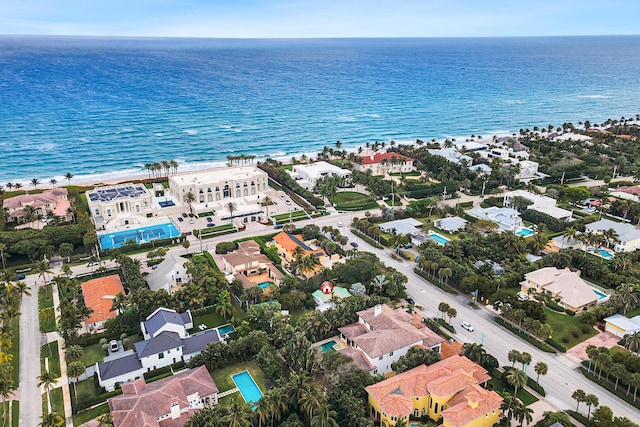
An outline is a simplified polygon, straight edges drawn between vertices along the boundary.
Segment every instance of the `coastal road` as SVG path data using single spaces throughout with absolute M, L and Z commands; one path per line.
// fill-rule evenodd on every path
M 37 378 L 41 375 L 40 368 L 40 348 L 44 343 L 44 338 L 39 329 L 38 302 L 38 288 L 37 275 L 28 275 L 24 281 L 30 288 L 31 296 L 23 295 L 20 310 L 20 341 L 19 390 L 20 400 L 19 425 L 27 427 L 40 425 L 40 417 L 42 413 L 42 400 Z
M 451 322 L 457 332 L 455 336 L 460 342 L 482 342 L 486 350 L 496 358 L 502 366 L 510 366 L 507 355 L 510 350 L 526 351 L 532 355 L 532 364 L 528 368 L 528 374 L 535 379 L 536 375 L 533 371 L 533 365 L 540 360 L 549 366 L 548 375 L 540 377 L 540 383 L 545 389 L 547 395 L 545 399 L 551 404 L 562 410 L 575 408 L 576 402 L 570 396 L 577 389 L 582 389 L 587 393 L 592 393 L 599 397 L 600 405 L 610 406 L 616 416 L 624 416 L 636 421 L 640 419 L 640 412 L 633 407 L 584 377 L 577 368 L 580 361 L 567 354 L 546 353 L 519 338 L 493 321 L 495 314 L 491 308 L 473 308 L 468 305 L 470 298 L 460 294 L 449 294 L 424 280 L 413 271 L 415 263 L 391 258 L 391 251 L 376 249 L 349 231 L 344 233 L 349 236 L 350 241 L 356 241 L 359 245 L 359 249 L 375 253 L 384 263 L 397 269 L 408 276 L 407 293 L 416 300 L 416 305 L 422 306 L 422 312 L 425 317 L 437 317 L 437 305 L 443 301 L 456 308 L 458 315 Z M 459 325 L 463 321 L 469 321 L 476 329 L 472 332 L 468 332 Z

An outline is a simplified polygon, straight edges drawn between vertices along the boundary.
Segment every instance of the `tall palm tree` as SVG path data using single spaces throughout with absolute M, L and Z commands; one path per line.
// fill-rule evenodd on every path
M 310 384 L 302 390 L 301 396 L 298 403 L 302 409 L 308 413 L 309 420 L 312 420 L 314 414 L 314 410 L 319 409 L 322 405 L 326 404 L 326 400 L 323 395 L 321 395 L 316 387 Z
M 11 415 L 6 401 L 10 396 L 14 389 L 11 377 L 12 376 L 11 367 L 8 363 L 0 371 L 0 395 L 2 398 L 2 403 L 4 419 L 3 427 L 5 426 L 10 419 Z
M 543 414 L 542 422 L 541 424 L 545 426 L 550 426 L 556 423 L 560 424 L 564 427 L 569 427 L 574 426 L 568 414 L 560 411 L 556 412 L 549 411 L 545 411 Z
M 75 176 L 74 175 L 68 172 L 65 174 L 65 178 L 68 182 L 68 185 L 70 185 L 70 183 L 71 179 Z
M 42 182 L 37 178 L 33 178 L 30 183 L 37 191 L 37 186 Z
M 52 385 L 56 383 L 56 377 L 50 372 L 45 370 L 38 378 L 38 387 L 43 387 L 47 393 L 48 409 L 50 412 L 51 408 L 50 392 Z
M 377 289 L 379 294 L 381 295 L 382 293 L 382 289 L 390 283 L 384 274 L 379 274 L 374 277 L 374 278 L 371 283 L 372 286 Z
M 640 349 L 640 332 L 635 332 L 632 334 L 626 334 L 623 340 L 623 344 L 627 350 L 631 351 L 636 353 L 636 355 L 639 353 Z
M 65 359 L 67 363 L 69 363 L 81 360 L 83 356 L 83 348 L 79 345 L 71 345 L 65 348 Z
M 226 408 L 226 414 L 219 420 L 229 427 L 251 427 L 252 425 L 253 414 L 248 404 L 244 402 L 240 402 L 233 400 Z
M 40 424 L 41 427 L 59 427 L 63 425 L 65 421 L 57 412 L 52 412 L 47 414 L 43 414 L 40 418 L 42 420 Z
M 86 371 L 86 367 L 84 365 L 81 361 L 76 361 L 71 363 L 67 367 L 67 373 L 68 377 L 75 379 L 74 386 L 74 395 L 77 400 L 77 382 L 79 377 L 83 375 Z
M 482 364 L 487 353 L 482 344 L 474 343 L 465 343 L 462 347 L 462 355 L 473 361 L 477 363 Z
M 273 411 L 273 406 L 274 402 L 265 394 L 260 398 L 256 404 L 255 411 L 259 423 L 259 427 L 262 427 L 263 422 L 272 417 Z
M 548 366 L 546 363 L 542 362 L 537 362 L 534 367 L 534 371 L 536 372 L 537 376 L 536 382 L 539 382 L 539 377 L 542 375 L 546 375 L 548 371 Z
M 191 192 L 187 192 L 185 195 L 184 199 L 187 203 L 189 205 L 190 213 L 194 214 L 193 213 L 192 204 L 195 200 L 196 199 L 194 194 Z
M 584 399 L 584 403 L 588 406 L 588 412 L 587 419 L 591 418 L 590 417 L 591 407 L 593 406 L 597 407 L 599 404 L 599 400 L 597 396 L 593 394 L 587 394 Z
M 35 271 L 38 275 L 38 278 L 43 278 L 43 282 L 46 286 L 46 275 L 49 274 L 53 274 L 52 270 L 51 270 L 48 262 L 43 260 L 41 260 L 36 263 L 35 267 Z
M 514 367 L 516 362 L 519 362 L 521 359 L 521 354 L 518 350 L 512 349 L 514 350 L 509 351 L 508 355 L 508 359 L 511 363 L 512 361 L 512 367 Z
M 57 180 L 53 178 L 48 182 L 52 185 L 52 187 L 56 188 L 55 187 L 56 183 L 57 185 Z
M 516 368 L 512 368 L 507 374 L 506 379 L 509 384 L 514 387 L 514 396 L 517 394 L 518 389 L 524 387 L 527 382 L 527 376 L 525 372 Z
M 232 225 L 233 222 L 233 213 L 237 211 L 237 204 L 233 202 L 229 202 L 226 207 L 229 212 L 229 220 Z
M 317 409 L 316 413 L 311 420 L 311 427 L 338 427 L 338 424 L 335 418 L 337 415 L 336 411 L 332 410 L 327 402 L 325 402 Z

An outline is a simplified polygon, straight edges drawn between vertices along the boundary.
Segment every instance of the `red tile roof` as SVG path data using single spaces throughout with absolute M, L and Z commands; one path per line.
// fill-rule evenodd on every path
M 403 159 L 407 162 L 414 162 L 411 158 L 398 153 L 392 152 L 386 153 L 377 153 L 372 156 L 362 156 L 362 164 L 375 164 L 380 163 L 385 159 L 390 161 L 393 157 L 398 160 Z
M 81 285 L 85 303 L 87 307 L 93 310 L 93 313 L 84 321 L 89 324 L 100 322 L 116 317 L 117 313 L 111 310 L 113 304 L 113 300 L 118 293 L 125 293 L 122 283 L 118 275 L 112 275 L 106 277 L 89 280 Z

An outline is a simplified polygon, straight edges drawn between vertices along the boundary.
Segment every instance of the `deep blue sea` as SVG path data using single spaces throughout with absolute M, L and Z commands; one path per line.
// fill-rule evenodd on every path
M 345 148 L 376 141 L 400 141 L 477 135 L 510 134 L 522 128 L 584 121 L 601 122 L 609 118 L 632 117 L 640 112 L 640 36 L 513 38 L 235 40 L 231 39 L 148 39 L 3 36 L 0 41 L 0 183 L 38 178 L 44 182 L 69 172 L 82 179 L 115 177 L 104 173 L 143 171 L 143 163 L 174 159 L 181 163 L 180 171 L 226 160 L 226 155 L 242 153 L 286 158 L 303 153 L 315 153 L 339 140 Z

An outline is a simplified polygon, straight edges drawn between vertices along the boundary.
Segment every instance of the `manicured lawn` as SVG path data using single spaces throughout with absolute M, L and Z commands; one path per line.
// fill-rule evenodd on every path
M 80 413 L 73 416 L 73 423 L 74 427 L 76 427 L 96 418 L 105 413 L 109 412 L 108 403 L 105 403 L 94 408 Z
M 97 396 L 101 394 L 102 390 L 96 387 L 95 381 L 93 377 L 84 380 L 76 383 L 77 389 L 77 396 L 84 396 L 88 398 Z M 74 385 L 70 384 L 70 392 L 73 398 L 73 386 Z
M 41 368 L 41 372 L 45 372 L 45 359 L 48 358 L 48 369 L 51 374 L 53 374 L 56 378 L 60 377 L 61 373 L 59 356 L 58 345 L 58 341 L 54 341 L 41 347 L 40 354 Z
M 38 306 L 39 310 L 46 308 L 53 307 L 53 287 L 49 285 L 47 286 L 43 286 L 38 289 Z
M 563 345 L 567 348 L 570 348 L 583 341 L 593 336 L 597 335 L 597 331 L 593 328 L 589 328 L 587 333 L 583 333 L 581 329 L 583 325 L 579 316 L 570 316 L 566 314 L 560 313 L 548 309 L 544 309 L 547 316 L 547 322 L 552 328 L 552 338 Z M 576 337 L 572 336 L 575 330 L 581 333 Z
M 8 352 L 8 354 L 12 355 L 11 365 L 13 370 L 12 371 L 12 383 L 16 389 L 19 384 L 19 371 L 20 349 L 20 338 L 19 317 L 13 320 L 13 324 L 11 325 L 12 337 L 12 345 Z
M 55 315 L 53 307 L 48 307 L 40 310 L 39 315 L 42 316 L 39 320 L 40 320 L 39 329 L 40 327 L 40 332 L 44 333 L 56 331 L 56 324 Z
M 51 399 L 52 411 L 57 413 L 64 418 L 65 416 L 63 399 L 62 388 L 58 388 L 50 390 L 51 395 Z M 42 408 L 44 414 L 47 410 L 47 394 L 46 392 L 42 394 Z
M 83 356 L 82 361 L 86 367 L 87 366 L 93 365 L 96 363 L 100 363 L 104 360 L 105 354 L 102 349 L 100 344 L 96 343 L 85 347 L 83 347 Z M 135 342 L 142 340 L 142 336 L 139 334 L 135 335 L 128 336 L 130 342 L 127 349 L 132 349 Z
M 209 313 L 196 316 L 193 317 L 194 328 L 190 331 L 194 333 L 200 332 L 199 325 L 203 324 L 207 326 L 207 328 L 212 328 L 223 325 L 230 322 L 231 316 L 227 316 L 226 322 L 223 317 L 214 311 L 214 312 Z
M 373 209 L 378 207 L 377 203 L 370 197 L 362 193 L 350 191 L 343 192 L 337 192 L 330 200 L 331 202 L 336 204 L 336 209 L 341 210 L 350 210 Z
M 12 410 L 11 421 L 11 423 L 12 427 L 18 427 L 19 425 L 19 401 L 15 400 L 11 403 Z
M 287 213 L 279 214 L 271 216 L 277 221 L 282 220 L 288 220 L 291 216 L 291 219 L 293 219 L 301 217 L 307 217 L 307 215 L 305 211 L 299 210 L 295 210 L 297 211 L 292 211 L 291 214 Z
M 264 374 L 258 366 L 256 362 L 252 361 L 234 365 L 221 369 L 215 370 L 211 375 L 220 392 L 226 391 L 236 387 L 236 386 L 231 377 L 231 375 L 247 370 L 248 370 L 258 386 L 263 393 L 267 390 L 265 382 Z M 230 395 L 222 399 L 222 401 L 237 399 L 243 400 L 242 395 L 238 392 Z
M 511 386 L 507 384 L 503 384 L 498 377 L 493 377 L 489 382 L 489 389 L 495 390 L 497 392 L 508 392 L 512 394 L 514 390 Z M 530 404 L 534 403 L 539 400 L 528 391 L 524 389 L 519 389 L 517 395 L 518 398 L 522 401 L 525 406 L 529 406 Z

